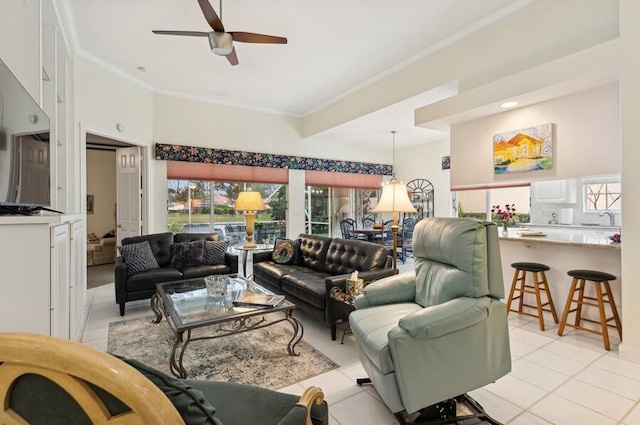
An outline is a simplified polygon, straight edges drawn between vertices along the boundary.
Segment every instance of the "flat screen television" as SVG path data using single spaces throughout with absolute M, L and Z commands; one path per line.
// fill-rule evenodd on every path
M 0 58 L 0 214 L 16 213 L 21 214 L 28 213 L 51 206 L 50 150 L 50 120 L 38 104 L 29 94 L 4 62 Z

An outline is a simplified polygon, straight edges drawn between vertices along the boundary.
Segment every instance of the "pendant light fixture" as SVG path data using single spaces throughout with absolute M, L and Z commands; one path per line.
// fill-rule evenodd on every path
M 416 212 L 416 210 L 410 201 L 407 188 L 405 184 L 397 179 L 395 173 L 395 137 L 396 131 L 391 131 L 393 147 L 392 156 L 392 176 L 390 181 L 383 185 L 381 197 L 379 202 L 372 212 L 388 213 L 392 212 L 392 225 L 391 229 L 393 234 L 393 268 L 397 271 L 397 239 L 399 227 L 398 224 L 398 213 L 403 212 Z

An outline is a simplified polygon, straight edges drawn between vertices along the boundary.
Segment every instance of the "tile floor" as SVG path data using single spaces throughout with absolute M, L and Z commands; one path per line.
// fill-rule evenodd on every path
M 547 331 L 539 331 L 536 319 L 511 313 L 509 319 L 512 359 L 512 372 L 494 383 L 470 393 L 492 417 L 505 424 L 522 425 L 546 424 L 567 425 L 640 425 L 640 363 L 622 359 L 618 354 L 618 340 L 613 337 L 611 352 L 604 351 L 600 336 L 572 330 L 560 338 L 557 334 L 557 325 L 550 326 L 551 318 L 546 318 Z M 340 368 L 281 389 L 298 395 L 310 384 L 321 387 L 330 406 L 331 425 L 390 425 L 398 423 L 380 400 L 373 386 L 357 386 L 354 379 L 366 376 L 359 362 L 355 342 L 351 336 L 346 337 L 343 345 L 339 341 L 331 341 L 328 327 L 299 315 L 304 325 L 304 339 L 339 364 Z M 114 298 L 113 283 L 87 291 L 87 318 L 82 341 L 103 351 L 107 348 L 108 323 L 121 320 Z M 148 300 L 128 303 L 125 319 L 151 314 Z M 400 270 L 412 270 L 412 263 L 408 261 Z

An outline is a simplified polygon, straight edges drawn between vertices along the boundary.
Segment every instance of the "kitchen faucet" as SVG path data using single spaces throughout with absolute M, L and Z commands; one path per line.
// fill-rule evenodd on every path
M 602 211 L 599 215 L 601 217 L 606 214 L 606 215 L 610 216 L 609 217 L 610 226 L 615 226 L 615 217 L 613 213 L 608 210 L 604 210 L 606 211 Z

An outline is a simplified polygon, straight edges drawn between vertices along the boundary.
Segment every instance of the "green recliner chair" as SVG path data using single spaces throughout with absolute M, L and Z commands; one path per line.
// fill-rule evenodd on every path
M 360 359 L 370 380 L 386 405 L 402 423 L 409 423 L 431 406 L 438 405 L 441 412 L 444 400 L 454 400 L 503 376 L 511 371 L 511 361 L 506 306 L 500 299 L 505 297 L 497 232 L 495 224 L 467 218 L 429 218 L 420 221 L 414 229 L 413 240 L 415 271 L 388 277 L 371 283 L 355 301 L 356 309 L 350 316 L 349 321 L 358 346 Z

